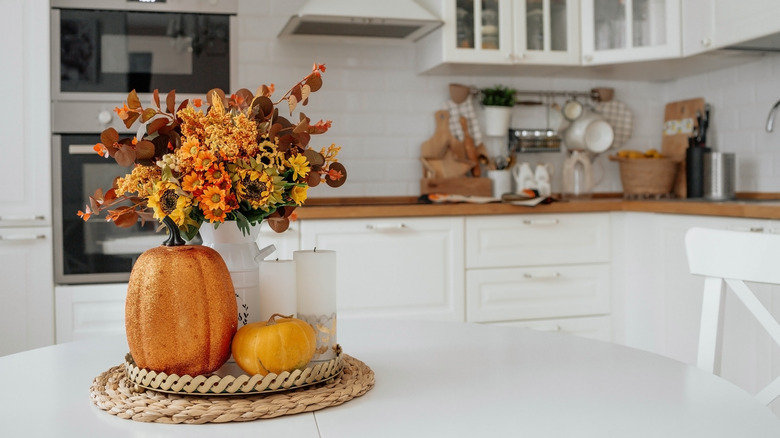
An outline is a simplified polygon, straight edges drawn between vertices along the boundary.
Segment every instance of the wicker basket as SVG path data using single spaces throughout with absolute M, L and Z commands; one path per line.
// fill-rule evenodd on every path
M 626 159 L 616 158 L 609 159 L 619 162 L 621 182 L 623 187 L 624 197 L 629 198 L 658 197 L 666 197 L 671 194 L 678 168 L 678 162 L 667 158 Z

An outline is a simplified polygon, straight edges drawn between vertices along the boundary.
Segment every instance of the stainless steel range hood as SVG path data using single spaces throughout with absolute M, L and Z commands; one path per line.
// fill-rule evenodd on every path
M 279 37 L 292 36 L 328 36 L 384 38 L 415 41 L 440 26 L 442 22 L 427 10 L 412 0 L 309 0 L 299 11 L 297 15 L 292 16 L 280 33 Z

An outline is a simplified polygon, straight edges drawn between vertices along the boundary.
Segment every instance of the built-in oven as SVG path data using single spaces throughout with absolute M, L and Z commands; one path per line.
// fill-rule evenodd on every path
M 100 157 L 92 148 L 100 139 L 100 133 L 109 126 L 130 137 L 138 128 L 127 129 L 112 110 L 127 99 L 128 92 L 135 89 L 144 105 L 152 103 L 152 91 L 157 88 L 162 96 L 175 89 L 178 102 L 186 98 L 203 98 L 210 88 L 220 88 L 229 93 L 236 74 L 237 27 L 236 22 L 237 0 L 159 0 L 152 2 L 125 0 L 51 0 L 51 11 L 52 179 L 53 183 L 55 278 L 57 284 L 105 283 L 127 281 L 134 261 L 144 250 L 160 244 L 165 237 L 156 232 L 158 223 L 137 224 L 129 228 L 122 228 L 97 217 L 85 222 L 77 215 L 97 188 L 110 189 L 115 177 L 128 173 L 132 169 L 120 167 L 113 159 Z

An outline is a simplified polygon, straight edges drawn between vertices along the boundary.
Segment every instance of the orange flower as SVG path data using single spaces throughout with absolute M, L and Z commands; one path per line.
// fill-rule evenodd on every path
M 220 163 L 216 163 L 209 167 L 206 173 L 206 177 L 208 182 L 214 184 L 219 184 L 230 181 L 230 176 L 225 169 L 224 165 L 221 161 Z
M 194 169 L 203 171 L 208 169 L 216 160 L 216 157 L 211 153 L 207 151 L 200 151 L 196 157 L 194 165 Z
M 226 197 L 227 193 L 219 187 L 215 185 L 209 185 L 204 189 L 202 193 L 198 198 L 199 202 L 207 208 L 205 209 L 212 210 L 216 209 L 225 210 L 226 208 Z
M 217 222 L 224 223 L 227 213 L 223 210 L 219 208 L 214 209 L 204 209 L 203 212 L 205 219 L 210 222 Z
M 193 105 L 198 108 L 202 106 L 202 102 L 203 102 L 201 98 L 196 98 L 192 100 Z
M 203 180 L 197 172 L 193 171 L 183 177 L 182 182 L 182 189 L 189 192 L 193 193 L 195 197 L 199 196 L 202 192 L 204 184 Z

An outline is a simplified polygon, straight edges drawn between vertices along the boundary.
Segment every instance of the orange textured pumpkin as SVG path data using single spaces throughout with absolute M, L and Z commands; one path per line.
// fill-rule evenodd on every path
M 316 344 L 316 335 L 314 329 L 307 323 L 299 319 L 275 314 L 267 321 L 262 321 L 248 324 L 240 328 L 233 339 L 232 346 L 233 358 L 242 370 L 251 375 L 257 374 L 265 375 L 269 373 L 280 374 L 285 371 L 291 372 L 296 369 L 304 369 L 314 355 Z
M 213 372 L 226 362 L 230 355 L 231 341 L 237 329 L 237 308 L 234 290 L 229 272 L 221 256 L 213 249 L 202 246 L 185 245 L 179 234 L 178 229 L 171 219 L 166 217 L 164 221 L 169 230 L 170 237 L 163 245 L 146 251 L 136 261 L 131 272 L 126 300 L 125 319 L 127 341 L 133 358 L 138 367 L 173 374 L 193 376 Z

